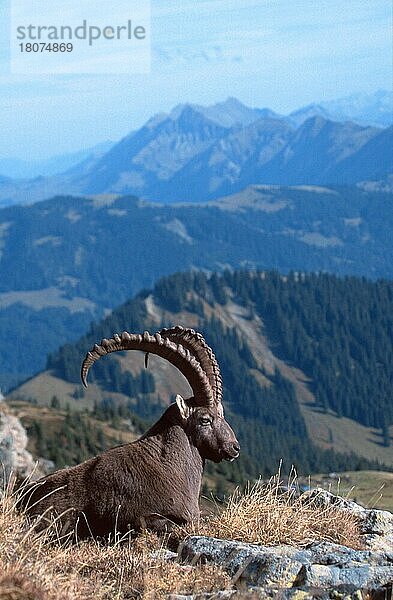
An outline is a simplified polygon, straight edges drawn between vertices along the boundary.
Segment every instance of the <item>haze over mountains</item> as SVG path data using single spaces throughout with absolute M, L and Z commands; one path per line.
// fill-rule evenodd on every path
M 161 202 L 204 201 L 239 191 L 250 184 L 271 183 L 290 185 L 307 184 L 352 184 L 361 181 L 384 181 L 393 171 L 392 144 L 393 128 L 380 129 L 392 122 L 390 108 L 392 94 L 382 91 L 368 97 L 357 95 L 334 102 L 307 106 L 286 116 L 279 115 L 268 109 L 249 108 L 233 98 L 209 107 L 186 104 L 177 106 L 168 114 L 155 115 L 140 129 L 131 133 L 103 153 L 86 153 L 84 159 L 61 174 L 51 175 L 56 167 L 52 166 L 48 176 L 25 181 L 10 181 L 8 177 L 12 169 L 4 173 L 6 180 L 0 180 L 0 204 L 29 203 L 58 194 L 83 194 L 88 195 L 100 193 L 135 194 L 142 198 Z
M 93 147 L 75 152 L 58 155 L 45 159 L 28 161 L 14 158 L 0 158 L 0 173 L 7 174 L 7 178 L 20 179 L 34 178 L 42 176 L 51 176 L 65 171 L 87 159 L 96 158 L 109 150 L 113 143 L 109 141 L 105 141 Z

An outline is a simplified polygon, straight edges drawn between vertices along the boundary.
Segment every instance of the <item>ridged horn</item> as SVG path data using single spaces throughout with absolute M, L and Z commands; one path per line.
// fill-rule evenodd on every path
M 219 366 L 215 356 L 212 350 L 205 340 L 202 334 L 192 329 L 179 326 L 174 327 L 161 329 L 159 333 L 163 338 L 168 339 L 174 343 L 180 344 L 196 357 L 207 376 L 213 391 L 214 399 L 217 404 L 222 402 L 223 389 L 222 380 Z
M 103 339 L 99 345 L 95 345 L 90 352 L 87 353 L 81 368 L 81 378 L 84 386 L 87 387 L 87 377 L 89 369 L 100 357 L 113 352 L 128 350 L 138 350 L 148 353 L 155 354 L 167 360 L 177 368 L 185 376 L 193 391 L 194 403 L 201 406 L 212 405 L 215 401 L 213 390 L 208 377 L 197 358 L 190 353 L 182 344 L 178 344 L 167 338 L 161 336 L 159 332 L 154 335 L 150 335 L 147 331 L 143 335 L 124 332 L 120 335 L 116 334 L 110 339 Z

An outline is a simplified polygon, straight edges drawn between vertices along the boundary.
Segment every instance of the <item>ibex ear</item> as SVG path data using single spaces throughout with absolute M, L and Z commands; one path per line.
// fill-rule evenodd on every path
M 185 400 L 181 395 L 177 394 L 176 397 L 176 403 L 179 409 L 182 418 L 186 420 L 187 419 L 188 419 L 192 412 L 192 407 L 188 406 Z

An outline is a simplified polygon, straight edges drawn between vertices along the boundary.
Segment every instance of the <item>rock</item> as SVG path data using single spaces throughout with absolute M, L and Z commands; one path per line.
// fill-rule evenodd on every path
M 230 574 L 237 589 L 229 598 L 250 598 L 264 600 L 279 598 L 283 600 L 311 600 L 315 598 L 322 600 L 360 600 L 366 597 L 384 600 L 392 599 L 393 571 L 393 515 L 387 511 L 367 509 L 356 503 L 334 495 L 324 490 L 313 490 L 302 495 L 302 501 L 324 507 L 333 506 L 339 510 L 350 512 L 359 519 L 364 549 L 357 550 L 341 545 L 325 541 L 312 544 L 305 549 L 284 545 L 269 547 L 201 536 L 192 536 L 183 543 L 179 550 L 179 558 L 195 564 L 199 561 L 212 562 L 222 567 Z M 223 598 L 228 596 L 213 595 L 205 598 Z
M 244 585 L 248 588 L 262 588 L 266 592 L 266 588 L 290 589 L 299 588 L 306 593 L 313 589 L 325 590 L 332 589 L 342 589 L 354 594 L 356 590 L 379 590 L 393 582 L 393 558 L 389 553 L 366 550 L 356 550 L 328 542 L 315 543 L 306 549 L 299 549 L 289 546 L 269 547 L 201 536 L 192 536 L 185 541 L 180 551 L 180 558 L 194 563 L 198 560 L 212 562 L 226 569 L 237 585 Z M 292 598 L 293 594 L 284 597 Z
M 304 567 L 299 575 L 298 584 L 305 587 L 327 589 L 332 588 L 349 587 L 367 590 L 378 590 L 393 580 L 393 566 L 369 566 L 364 563 L 354 566 L 344 567 L 340 564 L 334 565 L 328 565 L 312 564 Z
M 369 534 L 382 536 L 391 535 L 393 534 L 393 514 L 387 511 L 379 510 L 365 510 L 361 520 L 362 520 L 361 528 L 363 534 L 369 535 Z
M 229 600 L 235 596 L 236 592 L 233 590 L 224 590 L 226 591 L 221 591 L 210 593 L 199 593 L 194 595 L 172 594 L 168 595 L 168 600 Z
M 303 565 L 307 563 L 311 556 L 309 550 L 300 550 L 289 546 L 269 547 L 201 536 L 192 536 L 186 540 L 181 549 L 180 555 L 181 559 L 185 560 L 214 562 L 227 570 L 235 582 L 256 586 L 276 585 L 284 588 L 293 586 Z
M 35 462 L 31 454 L 26 449 L 28 440 L 26 431 L 17 417 L 13 415 L 5 405 L 1 403 L 0 410 L 0 460 L 3 466 L 0 475 L 0 484 L 3 480 L 7 481 L 11 472 L 18 474 L 23 477 L 27 476 L 35 469 Z
M 350 512 L 359 518 L 362 535 L 364 545 L 369 549 L 375 551 L 380 551 L 389 553 L 393 553 L 393 514 L 387 511 L 372 509 L 367 509 L 360 505 L 352 501 L 342 498 L 322 489 L 314 489 L 301 495 L 304 502 L 311 502 L 317 506 L 322 507 L 333 506 L 340 510 Z
M 158 559 L 163 560 L 169 562 L 173 562 L 177 560 L 178 556 L 178 554 L 167 549 L 163 548 L 162 549 L 156 550 L 150 553 L 150 557 L 153 559 Z
M 365 509 L 363 513 L 360 514 L 362 538 L 364 545 L 371 550 L 374 551 L 384 552 L 390 556 L 391 560 L 393 559 L 393 514 L 387 511 L 372 509 Z
M 314 543 L 309 547 L 312 557 L 312 561 L 322 565 L 335 565 L 339 564 L 343 566 L 354 565 L 365 563 L 372 564 L 380 564 L 388 559 L 383 554 L 379 553 L 374 553 L 369 550 L 356 550 L 343 545 L 324 541 L 322 542 Z
M 233 600 L 304 600 L 365 600 L 365 597 L 359 589 L 354 592 L 344 591 L 328 591 L 316 588 L 309 591 L 298 589 L 290 589 L 284 590 L 276 588 L 270 588 L 268 589 L 252 589 L 244 594 L 234 595 Z M 386 600 L 383 597 L 382 598 L 377 600 Z M 371 600 L 376 600 L 378 599 L 370 599 Z
M 56 466 L 55 467 L 55 463 L 52 460 L 43 458 L 39 457 L 41 458 L 38 458 L 38 467 L 40 472 L 41 472 L 45 475 L 50 473 L 54 471 Z
M 356 515 L 360 515 L 367 509 L 353 501 L 335 495 L 321 488 L 316 488 L 305 492 L 301 496 L 303 503 L 311 503 L 315 506 L 323 508 L 333 506 L 338 509 L 349 511 Z

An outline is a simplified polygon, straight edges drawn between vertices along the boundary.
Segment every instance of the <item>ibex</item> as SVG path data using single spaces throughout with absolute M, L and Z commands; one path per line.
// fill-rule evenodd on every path
M 215 355 L 200 333 L 178 326 L 150 335 L 147 331 L 142 335 L 126 333 L 103 340 L 86 355 L 81 368 L 82 383 L 86 386 L 88 370 L 100 357 L 116 351 L 137 350 L 145 352 L 145 366 L 150 353 L 163 357 L 179 369 L 189 382 L 194 395 L 186 399 L 177 394 L 176 402 L 169 406 L 161 417 L 144 435 L 134 442 L 113 448 L 79 465 L 57 471 L 33 484 L 24 497 L 24 505 L 31 516 L 42 516 L 36 527 L 42 527 L 46 520 L 43 516 L 56 515 L 64 531 L 73 531 L 81 538 L 91 536 L 106 536 L 115 530 L 120 533 L 147 527 L 158 532 L 170 529 L 171 524 L 184 524 L 199 518 L 199 496 L 205 459 L 217 462 L 236 459 L 239 455 L 240 447 L 233 431 L 224 418 L 222 403 L 222 381 Z

